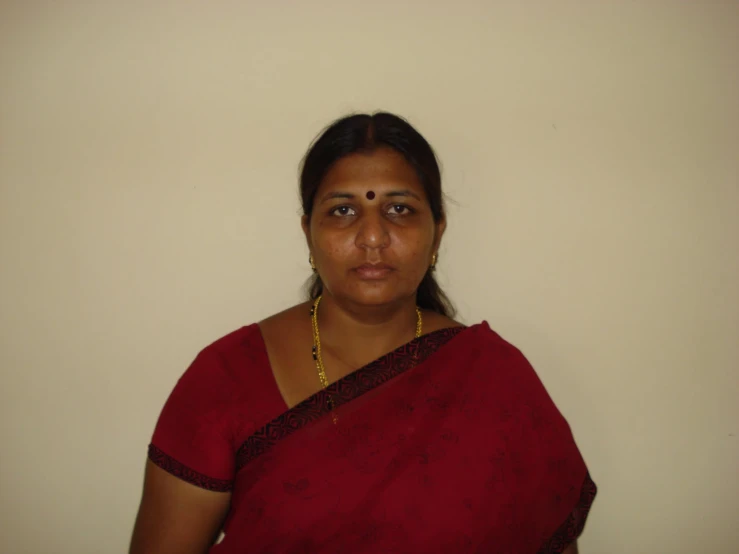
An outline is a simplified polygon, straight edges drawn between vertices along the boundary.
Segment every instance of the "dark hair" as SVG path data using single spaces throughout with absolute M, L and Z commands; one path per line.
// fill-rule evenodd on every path
M 425 190 L 434 220 L 438 224 L 444 217 L 444 211 L 439 164 L 431 145 L 405 119 L 390 113 L 379 112 L 374 114 L 359 114 L 343 117 L 330 124 L 315 140 L 301 162 L 300 177 L 300 192 L 303 212 L 307 217 L 311 215 L 316 194 L 323 178 L 331 166 L 340 159 L 353 153 L 370 152 L 382 147 L 389 147 L 401 154 L 416 171 L 420 181 Z M 456 309 L 433 277 L 433 270 L 429 268 L 417 290 L 417 303 L 420 307 L 452 318 Z M 323 283 L 316 273 L 307 285 L 310 300 L 317 298 L 323 292 Z

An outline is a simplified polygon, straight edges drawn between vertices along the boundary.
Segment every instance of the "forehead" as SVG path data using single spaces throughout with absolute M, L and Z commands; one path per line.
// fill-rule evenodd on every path
M 327 172 L 322 180 L 320 187 L 321 191 L 343 188 L 364 187 L 382 188 L 402 186 L 423 194 L 423 188 L 414 169 L 401 154 L 389 148 L 381 148 L 368 153 L 355 153 L 338 160 Z

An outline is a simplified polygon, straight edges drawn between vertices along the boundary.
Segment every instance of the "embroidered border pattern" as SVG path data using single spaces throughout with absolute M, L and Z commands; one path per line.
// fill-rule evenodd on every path
M 204 489 L 217 492 L 225 492 L 230 491 L 233 487 L 233 482 L 229 480 L 216 479 L 198 472 L 192 469 L 173 458 L 151 443 L 148 449 L 148 457 L 157 466 L 171 474 L 189 483 Z
M 279 441 L 312 422 L 319 419 L 330 411 L 329 398 L 336 408 L 368 392 L 421 363 L 466 327 L 455 327 L 438 330 L 414 340 L 343 378 L 305 400 L 271 421 L 245 440 L 236 453 L 236 473 L 247 464 L 267 451 Z
M 598 489 L 588 473 L 581 488 L 580 498 L 577 505 L 573 510 L 566 520 L 559 528 L 550 539 L 543 544 L 538 554 L 560 554 L 573 542 L 579 537 L 583 530 L 590 509 Z

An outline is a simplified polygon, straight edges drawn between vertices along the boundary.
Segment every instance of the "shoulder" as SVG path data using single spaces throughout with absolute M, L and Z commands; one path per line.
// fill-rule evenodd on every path
M 160 417 L 159 428 L 172 427 L 171 434 L 181 434 L 180 427 L 186 426 L 189 417 L 192 432 L 207 435 L 214 426 L 221 430 L 220 434 L 235 440 L 243 437 L 258 424 L 277 416 L 282 406 L 279 394 L 275 387 L 269 362 L 258 324 L 254 323 L 236 330 L 214 341 L 202 349 L 181 376 L 172 391 Z
M 202 349 L 201 353 L 217 355 L 227 355 L 240 350 L 245 346 L 251 344 L 259 333 L 258 324 L 253 323 L 235 330 L 215 340 Z
M 239 328 L 227 334 L 210 343 L 199 352 L 190 369 L 202 372 L 213 372 L 220 371 L 232 377 L 238 377 L 243 371 L 244 367 L 264 361 L 262 344 L 259 327 L 256 323 Z
M 465 327 L 463 323 L 457 321 L 451 318 L 429 310 L 425 310 L 422 312 L 424 333 L 432 332 L 443 329 Z
M 468 341 L 464 350 L 470 357 L 471 366 L 477 367 L 484 375 L 488 375 L 500 390 L 508 390 L 511 395 L 532 400 L 537 398 L 544 403 L 552 403 L 548 393 L 538 373 L 521 349 L 504 338 L 490 327 L 487 322 L 483 321 L 468 328 L 465 333 Z
M 243 395 L 256 389 L 268 388 L 270 384 L 271 372 L 264 341 L 257 322 L 235 330 L 213 341 L 201 349 L 178 380 L 177 389 L 192 391 L 196 395 L 219 393 L 223 397 L 233 397 L 243 401 Z
M 483 321 L 467 326 L 468 334 L 475 343 L 481 346 L 485 346 L 507 351 L 520 353 L 517 347 L 510 343 L 491 327 L 487 321 Z
M 526 357 L 518 347 L 507 340 L 489 326 L 488 321 L 484 321 L 466 326 L 462 332 L 458 333 L 457 346 L 458 355 L 472 366 L 478 367 L 485 371 L 493 370 L 496 375 L 500 377 L 504 375 L 515 375 L 519 377 L 536 378 L 536 373 Z
M 310 302 L 304 302 L 273 315 L 259 322 L 258 326 L 267 351 L 275 358 L 291 351 L 307 341 L 312 343 L 312 337 L 309 324 L 310 310 Z M 290 340 L 286 341 L 287 336 Z
M 311 302 L 303 302 L 273 315 L 261 321 L 257 324 L 263 335 L 271 334 L 275 332 L 281 333 L 293 330 L 298 327 L 303 327 L 310 312 Z

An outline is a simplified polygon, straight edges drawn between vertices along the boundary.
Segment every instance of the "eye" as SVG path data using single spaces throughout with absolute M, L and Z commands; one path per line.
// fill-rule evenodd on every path
M 414 212 L 414 210 L 408 206 L 401 204 L 391 205 L 388 211 L 389 215 L 408 215 Z
M 339 206 L 332 209 L 329 213 L 330 215 L 340 217 L 344 217 L 353 215 L 357 215 L 356 214 L 352 207 L 346 206 Z

